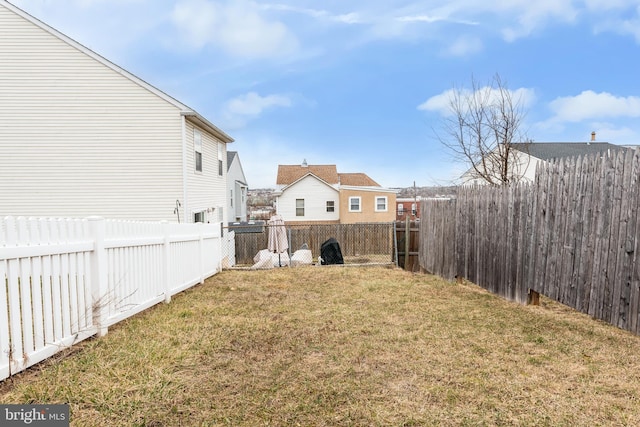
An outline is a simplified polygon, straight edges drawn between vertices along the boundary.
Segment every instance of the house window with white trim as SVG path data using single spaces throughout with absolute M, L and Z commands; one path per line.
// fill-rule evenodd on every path
M 296 199 L 296 216 L 304 216 L 304 199 Z
M 402 204 L 398 204 L 397 214 L 398 216 L 402 216 L 404 213 L 404 205 Z
M 375 198 L 376 202 L 375 209 L 376 212 L 386 212 L 387 210 L 387 197 L 385 196 L 379 196 Z
M 349 212 L 361 212 L 361 197 L 349 197 Z
M 205 221 L 205 211 L 200 211 L 202 212 L 195 212 L 194 215 L 194 223 L 202 222 L 203 224 Z
M 195 172 L 202 172 L 203 168 L 202 155 L 202 135 L 200 131 L 194 128 L 194 144 L 195 166 Z
M 223 176 L 223 145 L 222 143 L 218 143 L 218 172 L 219 176 Z
M 335 201 L 327 201 L 326 204 L 326 211 L 327 213 L 331 213 L 335 212 Z
M 231 189 L 230 192 L 230 206 L 233 207 L 233 189 Z

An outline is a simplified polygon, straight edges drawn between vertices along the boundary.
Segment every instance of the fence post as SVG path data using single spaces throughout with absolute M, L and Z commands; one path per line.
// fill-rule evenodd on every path
M 204 278 L 205 274 L 204 247 L 204 229 L 205 227 L 203 222 L 198 223 L 199 239 L 199 255 L 200 253 L 199 262 L 200 284 L 204 284 L 205 279 Z
M 405 222 L 405 244 L 404 253 L 405 251 L 404 260 L 404 268 L 405 270 L 409 270 L 409 256 L 411 235 L 410 228 L 411 222 L 409 216 L 407 216 Z
M 170 273 L 170 245 L 169 226 L 169 222 L 165 220 L 161 221 L 162 226 L 163 238 L 163 267 L 162 275 L 163 287 L 165 295 L 165 300 L 163 301 L 167 304 L 171 302 L 171 298 L 170 279 L 169 275 Z
M 91 256 L 91 275 L 93 322 L 97 329 L 97 336 L 102 337 L 108 333 L 108 327 L 106 323 L 108 315 L 108 311 L 109 301 L 107 273 L 107 259 L 105 247 L 105 243 L 106 227 L 104 218 L 95 216 L 88 218 L 91 235 L 94 241 L 94 249 Z
M 218 252 L 221 256 L 218 256 L 218 273 L 222 272 L 222 258 L 225 253 L 227 253 L 228 262 L 227 265 L 231 267 L 231 254 L 229 248 L 229 243 L 224 235 L 224 223 L 221 221 L 219 231 L 220 229 L 220 239 L 218 239 Z M 236 254 L 236 250 L 235 248 L 236 242 L 235 238 L 236 234 L 233 232 L 233 258 L 235 261 Z M 231 230 L 227 227 L 227 236 L 231 236 Z

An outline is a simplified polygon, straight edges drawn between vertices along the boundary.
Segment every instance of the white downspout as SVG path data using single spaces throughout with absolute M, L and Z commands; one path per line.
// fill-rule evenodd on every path
M 181 116 L 182 140 L 182 169 L 183 197 L 183 201 L 182 205 L 184 222 L 191 222 L 187 216 L 188 208 L 188 197 L 187 174 L 187 149 L 186 126 L 186 120 L 184 115 Z

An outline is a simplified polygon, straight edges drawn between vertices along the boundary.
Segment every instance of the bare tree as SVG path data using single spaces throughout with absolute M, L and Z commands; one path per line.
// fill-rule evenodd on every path
M 525 115 L 522 96 L 509 90 L 505 82 L 496 73 L 487 85 L 482 86 L 472 76 L 470 89 L 455 88 L 450 91 L 449 114 L 443 120 L 442 132 L 437 133 L 438 140 L 451 151 L 456 159 L 470 164 L 470 168 L 465 174 L 467 180 L 479 179 L 493 185 L 504 185 L 518 180 L 528 165 L 528 157 L 519 154 L 526 150 L 528 140 L 521 129 Z M 519 148 L 516 150 L 514 144 Z

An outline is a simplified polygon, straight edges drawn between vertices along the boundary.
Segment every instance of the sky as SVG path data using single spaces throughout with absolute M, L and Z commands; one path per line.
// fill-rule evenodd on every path
M 469 88 L 473 79 L 484 84 L 497 74 L 519 100 L 527 111 L 522 128 L 533 142 L 588 142 L 594 130 L 597 141 L 623 145 L 640 145 L 640 0 L 338 0 L 285 0 L 263 1 L 239 0 L 10 0 L 15 5 L 197 111 L 236 140 L 227 149 L 237 151 L 250 188 L 274 188 L 278 164 L 336 164 L 339 173 L 364 172 L 384 187 L 451 185 L 468 166 L 457 161 L 438 139 L 447 113 L 447 98 L 452 88 Z

